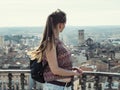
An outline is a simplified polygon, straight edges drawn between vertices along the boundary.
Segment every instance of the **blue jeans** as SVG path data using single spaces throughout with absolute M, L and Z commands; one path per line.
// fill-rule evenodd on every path
M 43 90 L 71 90 L 71 86 L 68 87 L 64 86 L 60 86 L 49 83 L 48 84 L 47 82 L 43 84 Z

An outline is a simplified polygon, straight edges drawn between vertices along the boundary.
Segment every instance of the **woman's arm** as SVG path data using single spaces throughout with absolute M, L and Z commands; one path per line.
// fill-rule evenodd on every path
M 46 50 L 46 55 L 49 66 L 53 74 L 63 76 L 74 76 L 75 75 L 80 76 L 81 74 L 81 73 L 77 71 L 79 70 L 72 70 L 74 71 L 70 70 L 67 70 L 59 67 L 58 65 L 56 53 L 56 47 L 55 44 L 51 50 L 49 48 L 51 47 L 48 46 Z M 81 70 L 81 72 L 82 72 L 82 71 Z

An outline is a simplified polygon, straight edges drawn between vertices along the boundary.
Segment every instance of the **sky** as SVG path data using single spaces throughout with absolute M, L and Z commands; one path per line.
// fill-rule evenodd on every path
M 44 26 L 48 15 L 59 8 L 60 9 L 65 12 L 66 12 L 67 16 L 67 25 L 78 26 L 87 26 L 106 25 L 120 25 L 120 0 L 0 0 L 0 27 L 4 27 L 21 26 Z

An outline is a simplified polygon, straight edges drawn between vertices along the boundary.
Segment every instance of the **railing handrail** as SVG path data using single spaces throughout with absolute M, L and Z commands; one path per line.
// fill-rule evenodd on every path
M 106 76 L 111 76 L 120 77 L 120 73 L 110 72 L 99 72 L 95 71 L 97 72 L 93 71 L 83 71 L 83 74 L 88 75 L 93 75 Z
M 0 69 L 0 73 L 4 73 L 2 72 L 7 73 L 30 73 L 30 69 L 24 69 L 26 70 L 18 69 Z
M 97 89 L 99 88 L 103 88 L 101 87 L 100 86 L 100 77 L 98 76 L 103 76 L 108 77 L 108 81 L 109 85 L 108 83 L 109 87 L 109 90 L 111 90 L 112 86 L 111 87 L 112 83 L 112 77 L 118 77 L 119 78 L 120 77 L 120 73 L 106 72 L 102 72 L 88 71 L 83 71 L 83 73 L 82 78 L 77 77 L 73 79 L 73 82 L 77 80 L 79 80 L 79 86 L 81 82 L 81 90 L 86 90 L 87 86 L 86 88 L 87 77 L 85 76 L 91 76 L 89 75 L 95 76 L 95 80 L 94 78 L 95 82 L 94 84 L 96 89 L 97 90 L 103 90 L 101 89 Z M 0 69 L 0 73 L 7 73 L 8 75 L 8 84 L 9 90 L 11 90 L 12 86 L 12 75 L 15 75 L 12 73 L 20 73 L 21 86 L 19 86 L 23 89 L 21 90 L 25 90 L 25 82 L 24 84 L 25 77 L 25 73 L 31 74 L 30 73 L 30 69 L 23 69 L 25 70 L 21 69 Z M 74 82 L 72 85 L 72 90 L 74 90 Z M 36 83 L 34 87 L 35 89 L 36 87 Z
M 110 72 L 102 72 L 88 71 L 83 71 L 83 74 L 88 75 L 94 75 L 107 76 L 111 76 L 120 77 L 120 73 Z M 15 73 L 30 73 L 30 69 L 24 69 L 26 70 L 18 69 L 0 69 L 0 73 L 4 72 L 5 73 L 12 73 L 10 72 Z

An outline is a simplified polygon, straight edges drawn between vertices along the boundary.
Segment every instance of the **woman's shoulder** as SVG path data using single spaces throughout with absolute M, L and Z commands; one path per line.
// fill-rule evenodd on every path
M 58 45 L 62 44 L 63 43 L 59 38 L 55 38 L 55 44 Z

